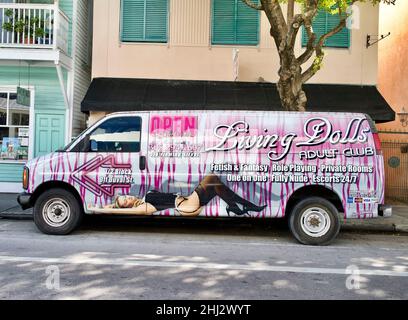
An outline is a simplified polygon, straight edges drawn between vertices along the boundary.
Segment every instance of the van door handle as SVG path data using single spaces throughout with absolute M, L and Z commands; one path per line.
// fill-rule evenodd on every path
M 145 170 L 146 168 L 146 156 L 140 156 L 139 161 L 139 169 L 141 170 Z

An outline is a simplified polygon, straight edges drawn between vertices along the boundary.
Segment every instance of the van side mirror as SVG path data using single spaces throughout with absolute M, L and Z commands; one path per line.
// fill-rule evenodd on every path
M 98 144 L 96 140 L 90 140 L 90 151 L 95 152 L 99 151 L 98 150 Z

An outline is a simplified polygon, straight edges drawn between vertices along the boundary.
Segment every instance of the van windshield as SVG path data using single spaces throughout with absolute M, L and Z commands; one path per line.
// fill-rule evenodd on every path
M 120 117 L 115 117 L 105 120 L 94 127 L 90 131 L 87 129 L 87 135 L 85 131 L 58 152 L 65 152 L 69 150 L 72 152 L 96 152 L 140 152 L 141 128 L 141 118 L 136 116 L 124 116 Z M 95 145 L 91 148 L 91 141 Z
M 70 143 L 69 143 L 64 147 L 60 149 L 57 150 L 57 152 L 66 152 L 74 143 L 78 138 L 77 136 L 76 138 L 72 139 Z
M 56 152 L 64 152 L 68 151 L 69 148 L 77 141 L 78 141 L 79 138 L 82 137 L 83 133 L 87 130 L 89 129 L 85 129 L 85 130 L 81 132 L 78 136 L 71 139 L 71 142 L 70 142 L 64 147 L 57 150 Z

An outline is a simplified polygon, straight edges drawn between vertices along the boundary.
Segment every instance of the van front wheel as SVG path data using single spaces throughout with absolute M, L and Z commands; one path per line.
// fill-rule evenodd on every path
M 66 190 L 58 188 L 54 188 L 46 191 L 39 196 L 34 205 L 34 221 L 39 230 L 46 234 L 57 235 L 66 235 L 70 233 L 80 225 L 82 219 L 83 213 L 78 201 L 72 193 Z
M 289 227 L 293 235 L 300 243 L 308 245 L 326 245 L 335 239 L 339 232 L 340 228 L 340 223 L 337 209 L 332 203 L 325 199 L 318 197 L 309 197 L 297 203 L 290 214 L 289 221 Z

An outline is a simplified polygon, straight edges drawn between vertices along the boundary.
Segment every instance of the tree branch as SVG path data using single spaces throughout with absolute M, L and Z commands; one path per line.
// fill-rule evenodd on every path
M 320 71 L 322 61 L 324 57 L 323 47 L 325 40 L 341 31 L 346 25 L 346 18 L 342 18 L 336 27 L 320 37 L 318 42 L 316 46 L 315 47 L 316 57 L 312 65 L 301 75 L 302 83 L 308 82 L 307 81 L 316 74 L 319 69 Z
M 304 16 L 301 14 L 296 14 L 290 21 L 292 22 L 288 22 L 288 32 L 286 38 L 286 49 L 293 49 L 295 44 L 297 35 L 300 28 L 304 22 Z
M 288 31 L 288 28 L 282 10 L 279 0 L 260 0 L 264 11 L 268 19 L 269 23 L 271 27 L 270 29 L 270 33 L 274 40 L 279 53 L 282 51 L 285 45 L 286 36 Z
M 287 11 L 287 24 L 289 24 L 293 18 L 294 16 L 294 10 L 295 4 L 295 0 L 288 0 Z
M 252 0 L 240 0 L 248 6 L 254 9 L 259 10 L 263 10 L 263 5 L 261 4 L 258 5 L 252 2 Z
M 312 56 L 315 50 L 314 45 L 316 39 L 316 35 L 312 30 L 312 26 L 310 25 L 305 25 L 305 29 L 307 33 L 308 37 L 308 43 L 307 43 L 305 51 L 297 58 L 297 60 L 301 65 L 307 62 Z
M 346 16 L 342 18 L 341 19 L 338 25 L 331 30 L 325 34 L 321 36 L 316 46 L 316 53 L 319 54 L 318 50 L 319 51 L 321 51 L 325 41 L 330 37 L 336 34 L 341 31 L 345 26 L 346 28 L 346 21 L 348 17 Z M 339 15 L 341 18 L 342 12 L 341 7 L 338 0 L 339 11 Z M 358 1 L 359 0 L 352 0 L 349 5 L 353 5 L 354 3 Z
M 316 52 L 318 55 L 320 50 L 321 51 L 325 41 L 330 37 L 336 34 L 342 30 L 346 25 L 346 18 L 342 18 L 344 19 L 341 19 L 338 25 L 334 28 L 325 34 L 320 37 L 316 46 Z
M 342 30 L 346 25 L 347 16 L 340 19 L 339 24 L 328 32 L 320 37 L 317 43 L 314 47 L 314 51 L 316 52 L 316 56 L 314 61 L 310 67 L 302 74 L 301 78 L 303 83 L 307 82 L 308 80 L 316 74 L 318 70 L 320 70 L 324 55 L 323 49 L 324 43 L 329 37 L 333 36 Z M 304 59 L 305 59 L 307 54 L 309 56 L 307 60 L 312 56 L 313 52 L 309 52 L 312 50 L 306 50 L 303 57 L 298 57 Z M 340 1 L 337 1 L 339 8 L 339 16 L 341 17 L 343 14 L 340 4 Z M 352 5 L 359 0 L 352 0 L 349 5 Z M 310 43 L 310 38 L 309 41 Z
M 346 20 L 345 18 L 340 21 L 338 25 L 330 31 L 325 34 L 321 36 L 315 48 L 316 56 L 316 57 L 312 65 L 303 73 L 301 77 L 302 83 L 306 82 L 312 77 L 320 70 L 322 61 L 324 56 L 323 47 L 325 40 L 341 31 L 345 26 L 346 24 Z
M 315 48 L 314 46 L 316 38 L 316 34 L 313 32 L 312 25 L 313 18 L 316 16 L 318 10 L 317 3 L 316 1 L 308 1 L 306 10 L 307 10 L 303 15 L 303 24 L 307 33 L 308 37 L 308 42 L 306 46 L 306 49 L 303 54 L 298 57 L 297 59 L 298 63 L 302 65 L 310 59 L 314 52 Z
M 309 80 L 316 74 L 319 69 L 320 71 L 320 67 L 316 62 L 315 64 L 316 58 L 315 60 L 312 64 L 301 76 L 301 80 L 302 84 L 306 83 Z M 321 60 L 319 60 L 319 63 L 321 63 Z

